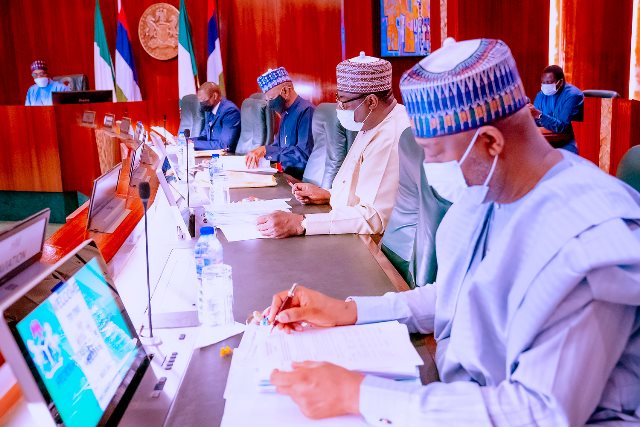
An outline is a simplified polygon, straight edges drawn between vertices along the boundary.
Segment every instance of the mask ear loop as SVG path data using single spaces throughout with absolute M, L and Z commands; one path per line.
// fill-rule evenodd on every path
M 497 154 L 494 158 L 493 162 L 488 175 L 483 185 L 486 186 L 487 186 L 491 179 L 493 175 L 497 165 L 498 156 Z
M 481 128 L 479 128 L 474 135 L 467 148 L 459 162 L 459 165 L 463 165 L 462 164 L 469 154 L 473 147 L 479 135 L 480 129 Z
M 364 122 L 356 122 L 357 123 L 362 123 L 364 126 L 364 124 L 372 112 L 374 110 L 370 110 L 369 112 L 363 121 Z M 355 111 L 366 102 L 366 96 L 365 99 L 353 110 L 355 115 Z M 354 123 L 355 121 L 355 119 L 354 118 Z

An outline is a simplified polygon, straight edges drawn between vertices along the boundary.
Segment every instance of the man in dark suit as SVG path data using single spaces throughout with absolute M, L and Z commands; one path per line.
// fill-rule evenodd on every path
M 219 86 L 214 83 L 206 82 L 201 85 L 197 93 L 197 97 L 203 110 L 204 122 L 201 133 L 195 141 L 195 150 L 226 149 L 231 152 L 235 151 L 236 146 L 240 135 L 241 125 L 241 120 L 240 111 L 234 103 L 222 97 Z

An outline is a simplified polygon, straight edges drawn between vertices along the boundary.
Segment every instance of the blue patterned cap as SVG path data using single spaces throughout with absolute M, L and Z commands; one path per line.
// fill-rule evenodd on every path
M 528 101 L 514 59 L 508 46 L 501 40 L 481 39 L 456 42 L 452 39 L 446 39 L 442 47 L 425 58 L 404 74 L 400 81 L 400 89 L 405 106 L 413 124 L 414 132 L 417 137 L 429 138 L 457 133 L 477 128 L 513 114 L 526 105 Z
M 284 67 L 280 67 L 275 69 L 268 69 L 265 73 L 258 77 L 257 81 L 263 93 L 265 93 L 274 87 L 278 85 L 283 83 L 292 81 Z

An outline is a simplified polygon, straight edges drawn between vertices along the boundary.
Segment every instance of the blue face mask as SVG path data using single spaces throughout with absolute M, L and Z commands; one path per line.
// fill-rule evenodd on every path
M 277 97 L 273 99 L 268 101 L 268 105 L 270 109 L 278 113 L 278 114 L 282 114 L 284 112 L 285 108 L 285 101 L 281 94 L 277 96 Z

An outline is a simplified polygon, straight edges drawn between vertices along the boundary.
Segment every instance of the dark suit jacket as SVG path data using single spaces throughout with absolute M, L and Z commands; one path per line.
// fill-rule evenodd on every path
M 241 125 L 241 120 L 240 111 L 234 103 L 226 99 L 222 99 L 215 115 L 211 111 L 204 113 L 204 122 L 200 136 L 195 141 L 195 150 L 227 149 L 231 152 L 235 151 L 236 146 L 240 135 Z

